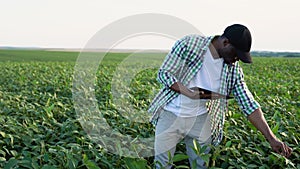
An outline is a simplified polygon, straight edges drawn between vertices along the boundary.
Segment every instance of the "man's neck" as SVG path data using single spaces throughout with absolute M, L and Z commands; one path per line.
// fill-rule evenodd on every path
M 217 51 L 219 50 L 217 49 L 219 49 L 221 45 L 220 46 L 221 41 L 220 36 L 216 36 L 212 41 L 210 45 L 209 46 L 210 51 L 214 59 L 218 59 L 221 58 Z
M 213 44 L 210 44 L 209 47 L 209 49 L 213 58 L 216 59 L 217 59 L 221 58 L 218 53 L 216 49 Z

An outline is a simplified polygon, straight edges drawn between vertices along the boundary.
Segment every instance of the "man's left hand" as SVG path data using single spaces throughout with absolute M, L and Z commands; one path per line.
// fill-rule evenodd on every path
M 292 151 L 292 149 L 287 145 L 283 142 L 282 142 L 277 139 L 274 139 L 270 141 L 270 145 L 275 152 L 286 157 L 287 158 L 291 155 Z

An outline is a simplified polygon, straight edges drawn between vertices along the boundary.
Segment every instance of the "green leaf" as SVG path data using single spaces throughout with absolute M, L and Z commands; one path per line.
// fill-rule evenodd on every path
M 284 132 L 280 132 L 280 136 L 281 135 L 287 138 L 289 136 Z
M 0 131 L 0 135 L 5 138 L 6 135 L 5 132 Z
M 175 154 L 172 160 L 174 161 L 172 162 L 176 162 L 188 159 L 190 157 L 188 155 L 182 154 L 176 154 L 176 156 Z
M 10 144 L 13 148 L 14 141 L 14 137 L 10 134 L 8 134 L 8 135 L 10 139 Z
M 124 159 L 125 164 L 128 169 L 146 169 L 147 163 L 148 162 L 144 159 L 135 159 L 127 157 L 125 158 Z
M 59 102 L 56 103 L 56 104 L 61 107 L 63 108 L 64 107 L 63 103 Z
M 248 164 L 247 168 L 257 168 L 258 166 L 254 164 Z
M 70 169 L 75 169 L 77 165 L 77 160 L 75 158 L 74 159 L 72 155 L 68 153 L 67 155 L 67 159 L 68 167 Z
M 230 147 L 232 142 L 231 141 L 227 141 L 229 142 L 226 142 L 225 147 Z
M 85 166 L 89 169 L 100 169 L 95 163 L 88 159 L 87 155 L 85 153 L 83 156 L 83 161 Z
M 11 156 L 12 154 L 15 158 L 16 157 L 18 153 L 16 152 L 18 151 L 12 150 L 10 152 Z
M 202 160 L 206 163 L 207 166 L 209 163 L 210 158 L 211 154 L 204 154 L 206 155 L 201 155 Z
M 18 164 L 18 160 L 14 158 L 10 158 L 9 160 L 4 167 L 4 169 L 10 169 L 14 167 Z
M 3 162 L 7 161 L 6 160 L 4 157 L 0 157 L 0 161 Z
M 49 165 L 45 165 L 41 168 L 44 169 L 56 169 L 57 167 Z
M 0 155 L 1 153 L 4 157 L 6 154 L 3 150 L 0 150 Z
M 168 151 L 168 159 L 169 163 L 172 163 L 172 156 L 170 151 Z
M 45 162 L 48 162 L 49 160 L 49 154 L 47 153 L 45 154 L 44 154 L 43 158 Z
M 272 128 L 272 132 L 275 134 L 279 133 L 278 132 L 278 131 L 280 124 L 278 121 L 275 126 Z
M 199 147 L 199 146 L 198 142 L 194 139 L 193 141 L 193 145 L 194 145 L 193 149 L 197 155 L 198 154 L 200 153 L 199 150 L 200 152 Z
M 183 165 L 179 165 L 174 168 L 178 169 L 182 168 L 185 169 L 189 169 L 191 167 Z
M 269 167 L 265 165 L 264 165 L 263 165 L 258 168 L 260 169 L 265 169 Z

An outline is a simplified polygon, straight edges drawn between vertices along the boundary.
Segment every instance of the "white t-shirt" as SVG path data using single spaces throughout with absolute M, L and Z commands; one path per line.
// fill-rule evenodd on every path
M 223 65 L 223 58 L 215 59 L 213 58 L 209 49 L 208 49 L 204 56 L 203 64 L 201 68 L 189 83 L 187 86 L 188 88 L 197 87 L 217 92 L 219 91 L 220 85 L 221 73 Z M 208 100 L 204 99 L 191 99 L 185 96 L 185 95 L 180 94 L 176 97 L 163 108 L 166 110 L 172 112 L 176 115 L 182 117 L 191 117 L 207 113 L 207 109 L 206 104 Z

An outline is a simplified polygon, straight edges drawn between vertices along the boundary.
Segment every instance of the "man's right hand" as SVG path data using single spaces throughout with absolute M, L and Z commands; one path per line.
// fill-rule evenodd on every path
M 174 91 L 178 93 L 182 94 L 192 99 L 200 99 L 200 95 L 205 93 L 203 92 L 197 91 L 188 89 L 188 88 L 181 83 L 179 82 L 175 82 L 170 88 Z
M 189 89 L 181 83 L 179 82 L 175 82 L 170 88 L 176 92 L 184 95 L 192 99 L 217 99 L 224 98 L 224 96 L 220 94 L 212 92 L 211 94 L 205 94 L 205 92 L 200 90 L 192 89 L 194 90 Z

